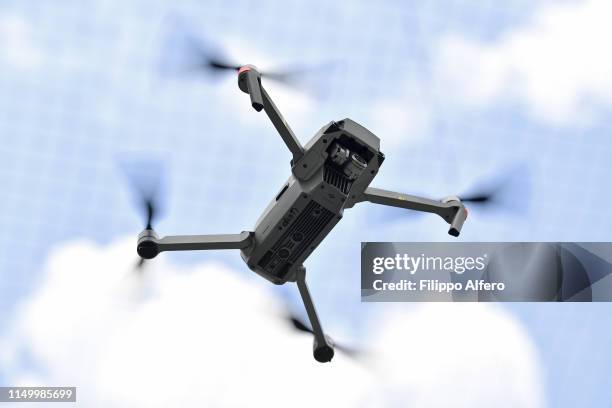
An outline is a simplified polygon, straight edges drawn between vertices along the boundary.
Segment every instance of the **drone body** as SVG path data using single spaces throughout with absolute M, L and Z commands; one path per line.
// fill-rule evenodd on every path
M 140 235 L 137 250 L 142 258 L 151 259 L 161 251 L 184 250 L 238 249 L 249 268 L 275 284 L 283 284 L 289 281 L 296 281 L 310 321 L 315 338 L 314 347 L 314 356 L 317 361 L 324 362 L 330 361 L 334 354 L 332 342 L 323 332 L 305 281 L 305 270 L 303 263 L 343 216 L 343 210 L 363 201 L 421 211 L 436 213 L 451 225 L 449 234 L 457 237 L 467 216 L 467 211 L 459 199 L 455 197 L 440 201 L 432 200 L 369 187 L 385 157 L 380 151 L 380 139 L 360 125 L 349 119 L 328 123 L 303 148 L 261 84 L 261 76 L 255 67 L 247 65 L 239 70 L 239 88 L 250 95 L 253 108 L 258 111 L 264 109 L 292 154 L 291 175 L 261 216 L 252 232 L 224 235 L 168 236 L 160 239 L 149 225 Z
M 266 209 L 258 221 L 254 230 L 254 238 L 255 244 L 241 251 L 241 255 L 250 268 L 267 279 L 277 284 L 295 280 L 295 272 L 339 221 L 342 217 L 344 208 L 350 203 L 351 197 L 356 198 L 372 180 L 384 158 L 383 154 L 379 152 L 379 139 L 366 129 L 349 119 L 338 122 L 332 122 L 321 129 L 304 148 L 304 154 L 292 164 L 292 174 Z

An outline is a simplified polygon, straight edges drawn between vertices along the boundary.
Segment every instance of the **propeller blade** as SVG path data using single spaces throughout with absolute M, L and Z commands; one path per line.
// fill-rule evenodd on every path
M 352 347 L 348 347 L 344 345 L 334 343 L 334 347 L 340 351 L 348 356 L 353 358 L 357 358 L 361 357 L 366 353 L 362 350 L 360 350 Z
M 150 198 L 145 200 L 145 205 L 147 217 L 146 220 L 146 229 L 152 229 L 152 225 L 156 214 L 156 208 L 154 203 L 152 199 L 151 200 Z
M 322 100 L 328 99 L 333 92 L 333 87 L 329 86 L 338 75 L 338 72 L 345 66 L 339 61 L 329 61 L 323 63 L 304 65 L 289 67 L 285 69 L 271 72 L 265 71 L 262 74 L 263 77 L 299 90 L 317 99 Z
M 295 315 L 288 315 L 287 319 L 293 329 L 300 332 L 306 332 L 312 334 L 314 334 L 313 330 L 303 321 Z M 334 348 L 340 351 L 350 357 L 356 358 L 360 357 L 365 354 L 363 351 L 356 348 L 347 346 L 342 344 L 338 344 L 337 342 L 333 341 Z
M 484 181 L 482 181 L 468 193 L 459 196 L 463 202 L 477 205 L 483 208 L 502 208 L 518 210 L 524 207 L 529 189 L 529 176 L 526 166 L 520 165 L 516 165 Z
M 516 166 L 484 181 L 479 182 L 476 187 L 470 190 L 465 194 L 460 194 L 459 198 L 471 208 L 477 207 L 482 209 L 507 210 L 519 212 L 524 211 L 527 203 L 529 188 L 529 178 L 525 166 Z M 421 212 L 406 210 L 398 208 L 383 206 L 379 206 L 377 219 L 383 222 L 393 222 L 403 219 L 418 217 L 425 214 Z
M 460 197 L 462 201 L 462 202 L 467 203 L 479 203 L 477 204 L 487 203 L 491 201 L 494 197 L 494 193 L 489 193 L 485 194 L 481 193 L 479 194 L 473 195 L 465 197 Z
M 129 183 L 130 188 L 136 202 L 137 207 L 143 218 L 143 227 L 152 230 L 160 213 L 162 192 L 164 185 L 165 168 L 161 160 L 149 157 L 130 157 L 120 161 L 120 166 Z M 141 258 L 137 262 L 135 266 L 136 270 L 142 269 L 145 264 L 145 260 Z
M 313 334 L 313 330 L 306 326 L 305 323 L 293 316 L 290 316 L 289 318 L 294 328 L 299 331 L 306 332 Z
M 162 191 L 164 186 L 165 170 L 163 162 L 158 159 L 147 157 L 131 157 L 120 162 L 120 165 L 127 180 L 139 210 L 143 217 L 143 226 L 147 228 L 151 228 L 160 213 Z
M 162 72 L 178 74 L 195 73 L 199 72 L 211 75 L 238 71 L 243 64 L 231 60 L 222 47 L 202 35 L 197 34 L 186 28 L 189 24 L 178 18 L 170 27 L 163 43 L 160 58 L 160 64 Z M 326 81 L 318 79 L 317 72 L 324 73 L 328 76 L 330 70 L 339 64 L 328 62 L 314 65 L 297 64 L 282 69 L 269 71 L 260 71 L 265 78 L 291 86 L 298 87 L 302 84 L 304 89 L 313 89 L 320 94 L 324 92 L 315 89 L 323 86 L 320 82 L 326 83 Z M 241 61 L 245 64 L 249 62 L 255 63 L 258 61 Z M 328 85 L 322 88 L 329 89 Z M 308 77 L 313 77 L 311 81 Z
M 141 270 L 143 267 L 146 261 L 146 259 L 144 258 L 140 258 L 137 262 L 135 266 L 136 271 L 137 270 Z
M 228 63 L 229 62 L 224 62 L 215 58 L 209 58 L 205 60 L 207 67 L 208 67 L 215 70 L 225 70 L 238 71 L 241 67 L 240 65 Z
M 239 69 L 238 64 L 234 64 L 225 56 L 223 51 L 217 45 L 191 30 L 186 28 L 191 25 L 181 18 L 174 16 L 170 20 L 163 37 L 159 57 L 159 66 L 162 73 L 165 74 L 183 75 L 189 73 L 207 71 L 210 73 L 216 73 L 230 70 Z

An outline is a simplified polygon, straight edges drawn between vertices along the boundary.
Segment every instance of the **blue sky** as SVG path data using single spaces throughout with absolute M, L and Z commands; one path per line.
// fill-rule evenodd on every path
M 230 7 L 226 2 L 105 1 L 65 2 L 3 1 L 0 10 L 0 131 L 5 141 L 0 148 L 3 199 L 0 204 L 0 331 L 8 330 L 18 302 L 26 299 L 41 282 L 43 265 L 53 247 L 78 239 L 91 239 L 101 246 L 138 232 L 143 224 L 119 164 L 122 159 L 146 154 L 161 158 L 167 167 L 167 191 L 164 216 L 157 228 L 162 233 L 231 233 L 250 228 L 287 176 L 289 155 L 265 117 L 251 111 L 233 76 L 171 75 L 165 68 L 183 64 L 177 32 L 188 30 L 239 62 L 267 68 L 332 62 L 334 68 L 306 75 L 298 88 L 269 83 L 269 90 L 303 143 L 329 120 L 350 117 L 368 127 L 382 139 L 381 147 L 387 158 L 375 183 L 378 187 L 438 197 L 469 191 L 488 180 L 519 169 L 504 202 L 492 209 L 473 208 L 461 239 L 479 241 L 608 241 L 612 218 L 605 209 L 612 196 L 608 190 L 612 144 L 608 119 L 612 100 L 612 59 L 603 51 L 610 31 L 602 16 L 611 9 L 603 2 L 503 2 L 436 1 L 407 6 L 400 2 L 238 2 Z M 607 305 L 508 305 L 503 306 L 524 324 L 538 350 L 544 369 L 550 406 L 602 405 L 608 402 L 611 333 Z M 445 227 L 436 217 L 402 217 L 399 212 L 382 213 L 364 204 L 352 209 L 307 265 L 322 316 L 358 338 L 369 324 L 370 312 L 359 304 L 357 253 L 360 241 L 448 240 Z M 213 260 L 244 271 L 237 253 L 195 253 L 169 257 L 180 266 Z M 282 292 L 297 305 L 293 288 L 281 288 Z

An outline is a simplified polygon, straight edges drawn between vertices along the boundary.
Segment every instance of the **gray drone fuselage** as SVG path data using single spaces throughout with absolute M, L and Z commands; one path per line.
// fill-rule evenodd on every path
M 352 207 L 355 199 L 361 195 L 373 179 L 384 159 L 384 155 L 380 151 L 380 139 L 368 130 L 350 119 L 345 119 L 338 122 L 330 122 L 317 133 L 304 148 L 304 153 L 296 162 L 292 163 L 292 174 L 262 214 L 255 226 L 252 245 L 241 250 L 241 256 L 251 269 L 275 284 L 280 284 L 295 280 L 295 272 L 333 228 L 342 217 L 344 208 Z

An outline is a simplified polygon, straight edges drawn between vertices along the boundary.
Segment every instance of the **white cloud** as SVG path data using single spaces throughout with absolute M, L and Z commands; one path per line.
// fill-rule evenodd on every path
M 519 100 L 534 118 L 552 125 L 588 124 L 595 118 L 598 110 L 604 105 L 612 102 L 612 53 L 608 52 L 612 29 L 608 19 L 612 12 L 612 3 L 604 0 L 592 0 L 581 2 L 569 2 L 548 5 L 536 11 L 528 23 L 505 33 L 497 41 L 485 42 L 468 39 L 458 34 L 448 34 L 439 41 L 436 60 L 437 89 L 461 103 L 479 107 L 506 100 L 510 101 Z
M 383 359 L 394 363 L 385 365 L 383 377 L 387 406 L 404 406 L 401 401 L 410 401 L 414 407 L 544 407 L 543 385 L 536 352 L 528 337 L 518 323 L 500 308 L 485 304 L 430 303 L 421 305 L 409 313 L 399 311 L 388 318 L 380 328 L 380 336 L 376 344 L 383 348 Z
M 131 237 L 104 248 L 81 242 L 67 244 L 55 250 L 49 259 L 39 289 L 28 298 L 16 314 L 13 329 L 0 340 L 0 364 L 12 385 L 76 385 L 82 406 L 305 406 L 362 406 L 365 400 L 369 406 L 505 406 L 542 406 L 541 387 L 536 356 L 525 332 L 512 317 L 497 308 L 484 305 L 423 305 L 415 310 L 397 306 L 395 314 L 386 306 L 377 332 L 369 340 L 377 351 L 374 369 L 368 369 L 338 353 L 331 364 L 321 365 L 312 360 L 310 336 L 293 333 L 277 316 L 284 306 L 273 297 L 275 287 L 258 278 L 246 279 L 220 265 L 208 264 L 180 271 L 161 256 L 148 264 L 144 281 L 139 281 L 131 271 L 134 263 L 134 243 Z M 23 354 L 36 364 L 21 364 Z
M 292 406 L 312 407 L 326 402 L 335 406 L 354 406 L 371 381 L 368 373 L 340 354 L 332 364 L 321 366 L 312 359 L 312 338 L 293 333 L 278 316 L 284 306 L 271 295 L 273 288 L 264 282 L 244 280 L 223 266 L 211 264 L 179 271 L 160 257 L 148 265 L 143 289 L 132 270 L 135 261 L 134 238 L 105 248 L 85 243 L 74 243 L 57 250 L 50 258 L 40 289 L 24 304 L 16 318 L 16 326 L 1 345 L 12 357 L 0 362 L 4 369 L 12 367 L 9 378 L 13 384 L 54 384 L 77 385 L 80 402 L 85 406 L 203 406 L 247 406 L 258 400 L 271 407 L 284 406 L 287 401 L 293 401 Z M 38 368 L 20 367 L 15 360 L 19 350 L 27 350 Z M 147 295 L 139 299 L 140 288 Z
M 38 67 L 42 60 L 43 56 L 41 51 L 33 39 L 31 27 L 26 20 L 19 16 L 10 14 L 0 15 L 0 60 L 9 65 L 18 69 L 32 69 Z

